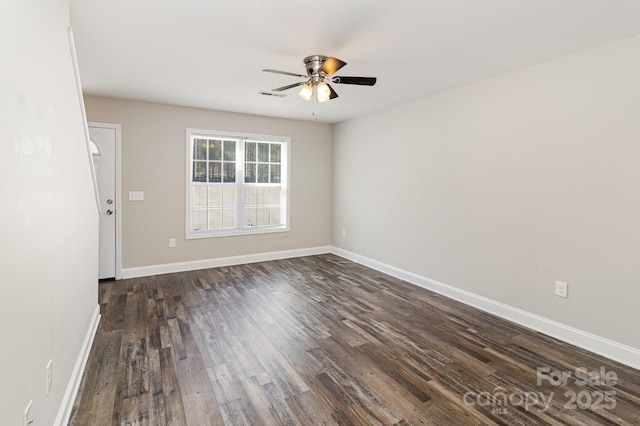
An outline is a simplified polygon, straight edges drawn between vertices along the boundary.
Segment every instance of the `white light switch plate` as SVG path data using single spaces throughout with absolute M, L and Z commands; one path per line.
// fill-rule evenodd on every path
M 129 201 L 143 201 L 144 199 L 144 191 L 129 191 Z

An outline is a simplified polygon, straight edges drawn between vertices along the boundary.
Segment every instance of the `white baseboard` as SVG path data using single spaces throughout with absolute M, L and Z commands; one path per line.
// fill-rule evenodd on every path
M 330 253 L 331 251 L 331 246 L 321 246 L 309 248 L 278 251 L 245 255 L 182 262 L 129 268 L 123 268 L 121 272 L 122 279 L 188 271 L 252 263 L 298 257 Z
M 337 247 L 332 247 L 332 253 L 339 256 L 387 274 L 410 283 L 466 304 L 558 339 L 624 364 L 640 370 L 640 349 L 628 346 L 584 331 L 531 313 L 452 286 L 378 261 Z
M 54 423 L 55 426 L 63 426 L 68 424 L 73 406 L 82 378 L 95 335 L 100 321 L 100 306 L 96 305 L 91 321 L 84 340 L 69 381 Z

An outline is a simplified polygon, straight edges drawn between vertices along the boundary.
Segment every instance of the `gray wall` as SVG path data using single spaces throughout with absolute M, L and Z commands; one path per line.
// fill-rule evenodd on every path
M 0 242 L 1 295 L 0 300 L 0 379 L 0 424 L 22 425 L 22 412 L 33 399 L 32 413 L 37 425 L 53 424 L 97 304 L 98 217 L 92 182 L 67 34 L 69 22 L 68 2 L 64 0 L 3 0 L 0 4 L 0 129 Z M 45 367 L 50 358 L 54 361 L 52 391 L 47 397 Z
M 326 124 L 273 118 L 91 96 L 85 96 L 88 121 L 118 124 L 122 125 L 122 189 L 123 201 L 120 209 L 122 224 L 123 267 L 128 268 L 276 251 L 328 246 L 331 240 L 332 142 L 332 127 Z M 290 154 L 291 162 L 290 175 L 291 197 L 290 232 L 233 237 L 222 237 L 192 240 L 185 240 L 185 220 L 186 128 L 193 128 L 285 136 L 291 137 Z M 144 202 L 128 202 L 127 195 L 130 190 L 142 190 L 145 194 Z M 168 238 L 177 238 L 176 248 L 168 248 Z
M 334 167 L 333 242 L 335 246 L 636 348 L 640 348 L 640 316 L 638 312 L 640 273 L 640 166 L 640 83 L 640 37 L 634 37 L 456 89 L 338 124 L 334 135 Z M 555 279 L 569 283 L 569 299 L 554 296 Z

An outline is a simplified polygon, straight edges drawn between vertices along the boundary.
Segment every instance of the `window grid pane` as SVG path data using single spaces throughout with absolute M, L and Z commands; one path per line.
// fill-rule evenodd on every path
M 193 212 L 193 229 L 195 230 L 199 230 L 208 229 L 206 211 L 207 213 L 207 209 L 194 209 Z
M 209 162 L 208 167 L 209 171 L 208 178 L 208 182 L 222 182 L 222 166 L 220 162 Z
M 224 161 L 231 161 L 235 162 L 236 158 L 236 150 L 235 141 L 225 141 L 224 144 Z
M 269 162 L 269 143 L 258 143 L 258 161 L 261 162 Z
M 224 162 L 223 165 L 223 181 L 227 183 L 234 183 L 236 180 L 236 166 L 235 162 Z
M 207 176 L 207 165 L 206 161 L 193 161 L 193 175 L 192 180 L 195 182 L 206 182 Z
M 206 160 L 207 158 L 207 140 L 205 139 L 195 139 L 194 144 L 194 159 L 199 160 Z
M 279 144 L 271 144 L 271 152 L 270 159 L 271 163 L 280 163 L 281 161 L 281 145 Z
M 255 162 L 256 160 L 257 144 L 254 142 L 246 142 L 245 147 L 245 161 L 248 162 Z
M 209 143 L 209 155 L 208 160 L 213 161 L 220 161 L 221 159 L 222 141 L 216 140 L 210 140 Z
M 223 203 L 223 194 L 221 186 L 208 186 L 207 189 L 208 196 L 208 200 L 207 207 L 222 207 Z

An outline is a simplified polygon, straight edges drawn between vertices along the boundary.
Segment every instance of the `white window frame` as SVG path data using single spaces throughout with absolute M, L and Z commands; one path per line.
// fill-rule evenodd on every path
M 290 193 L 289 189 L 290 137 L 223 131 L 217 131 L 202 129 L 186 128 L 186 218 L 186 239 L 195 239 L 284 232 L 289 232 Z M 236 141 L 236 214 L 236 228 L 209 230 L 194 230 L 192 210 L 193 200 L 192 182 L 193 172 L 193 140 L 199 136 L 210 138 L 232 139 Z M 283 201 L 281 205 L 284 224 L 278 225 L 244 226 L 244 142 L 278 142 L 282 144 L 281 184 Z

